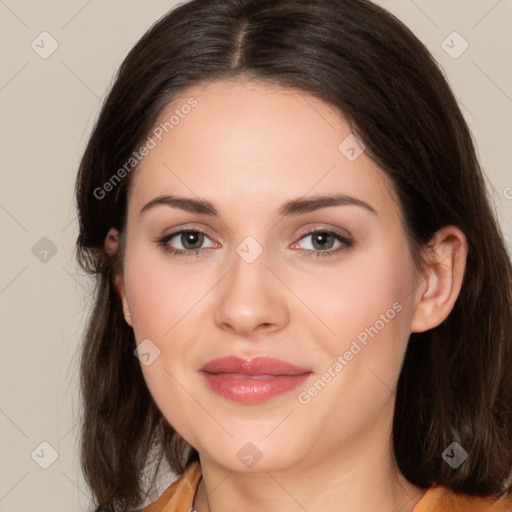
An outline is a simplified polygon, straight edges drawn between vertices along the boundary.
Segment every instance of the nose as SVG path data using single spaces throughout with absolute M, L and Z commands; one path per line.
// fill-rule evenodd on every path
M 287 303 L 286 288 L 274 274 L 278 273 L 274 267 L 270 270 L 265 250 L 261 255 L 250 264 L 237 254 L 233 257 L 233 268 L 216 288 L 218 295 L 214 315 L 215 322 L 220 328 L 242 336 L 249 336 L 282 329 L 289 322 L 289 311 Z

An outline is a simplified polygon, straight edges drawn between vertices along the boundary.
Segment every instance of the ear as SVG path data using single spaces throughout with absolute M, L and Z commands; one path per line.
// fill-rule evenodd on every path
M 125 291 L 124 283 L 122 275 L 119 272 L 115 277 L 116 287 L 122 301 L 123 313 L 126 321 L 129 325 L 133 327 L 130 310 L 129 307 Z
M 115 276 L 115 285 L 120 297 L 122 301 L 123 311 L 126 322 L 131 326 L 132 326 L 131 316 L 126 296 L 122 273 L 118 272 Z M 106 236 L 104 244 L 105 251 L 112 257 L 117 252 L 119 244 L 120 236 L 119 232 L 115 228 L 111 228 Z
M 423 277 L 416 291 L 416 303 L 411 320 L 411 332 L 423 332 L 438 326 L 447 318 L 453 307 L 461 289 L 466 266 L 468 247 L 467 240 L 463 232 L 455 226 L 446 226 L 436 232 L 432 239 L 432 250 L 426 253 Z
M 105 251 L 112 257 L 117 251 L 119 243 L 120 238 L 120 234 L 115 228 L 111 228 L 108 233 L 105 239 L 104 244 Z

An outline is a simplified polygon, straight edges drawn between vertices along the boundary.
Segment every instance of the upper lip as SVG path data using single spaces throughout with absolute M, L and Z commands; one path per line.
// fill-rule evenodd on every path
M 275 376 L 282 375 L 298 375 L 308 373 L 312 370 L 300 368 L 284 361 L 278 359 L 265 357 L 243 358 L 232 356 L 211 360 L 199 369 L 201 371 L 211 373 L 229 373 L 247 375 L 271 375 Z

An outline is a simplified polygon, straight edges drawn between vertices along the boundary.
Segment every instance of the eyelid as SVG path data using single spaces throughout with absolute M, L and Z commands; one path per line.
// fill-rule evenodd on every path
M 211 239 L 215 238 L 210 231 L 210 230 L 203 225 L 197 225 L 193 223 L 191 224 L 177 225 L 163 231 L 161 235 L 156 235 L 155 239 L 158 240 L 160 239 L 178 235 L 182 232 L 192 231 L 201 233 L 207 236 Z
M 348 231 L 341 228 L 323 223 L 311 225 L 304 229 L 304 231 L 298 236 L 298 240 L 300 240 L 306 236 L 313 234 L 317 232 L 330 232 L 334 233 L 343 238 L 347 240 L 353 242 L 353 237 Z

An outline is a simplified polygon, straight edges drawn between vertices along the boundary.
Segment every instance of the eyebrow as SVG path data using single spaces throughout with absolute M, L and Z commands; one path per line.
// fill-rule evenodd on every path
M 359 199 L 347 195 L 339 194 L 333 195 L 319 195 L 308 198 L 300 198 L 288 201 L 282 205 L 279 214 L 284 217 L 303 214 L 329 207 L 340 206 L 353 205 L 361 207 L 378 216 L 377 211 L 369 204 Z M 219 209 L 212 203 L 203 199 L 197 199 L 174 195 L 161 195 L 148 202 L 140 211 L 141 214 L 157 206 L 163 205 L 174 208 L 195 213 L 212 216 L 219 217 Z

